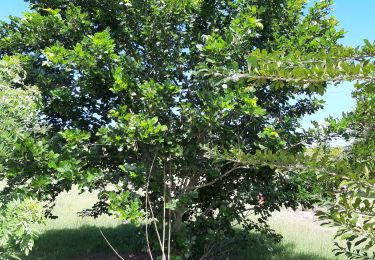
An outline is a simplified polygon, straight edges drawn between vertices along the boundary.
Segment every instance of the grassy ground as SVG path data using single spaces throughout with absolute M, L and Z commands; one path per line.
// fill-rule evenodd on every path
M 269 223 L 277 232 L 283 235 L 284 239 L 280 244 L 274 244 L 270 243 L 261 236 L 254 233 L 254 238 L 259 242 L 253 247 L 243 247 L 235 252 L 232 256 L 232 259 L 246 259 L 263 260 L 273 259 L 277 260 L 281 259 L 290 260 L 299 259 L 304 260 L 311 259 L 340 259 L 331 252 L 332 248 L 332 241 L 335 231 L 333 228 L 322 227 L 317 223 L 313 212 L 305 211 L 296 211 L 282 210 L 284 211 L 274 213 Z
M 111 243 L 117 250 L 125 255 L 127 259 L 138 259 L 126 252 L 140 251 L 143 242 L 139 237 L 137 228 L 127 225 L 123 225 L 111 217 L 105 216 L 95 219 L 78 217 L 75 213 L 95 203 L 95 196 L 90 194 L 79 195 L 75 192 L 60 194 L 54 213 L 60 217 L 55 220 L 48 220 L 45 226 L 38 227 L 41 235 L 34 248 L 33 252 L 25 259 L 32 260 L 40 259 L 47 260 L 68 260 L 72 259 L 85 260 L 118 259 L 109 248 L 99 231 L 99 227 Z M 294 212 L 285 210 L 274 215 L 270 221 L 271 226 L 284 236 L 283 242 L 276 245 L 271 243 L 258 234 L 251 234 L 253 243 L 240 245 L 230 257 L 232 259 L 286 259 L 336 259 L 331 252 L 334 230 L 320 227 L 315 220 L 312 212 Z

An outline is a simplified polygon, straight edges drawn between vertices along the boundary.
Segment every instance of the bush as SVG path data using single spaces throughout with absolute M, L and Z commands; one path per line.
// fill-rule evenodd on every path
M 19 259 L 22 254 L 28 255 L 34 245 L 34 241 L 37 237 L 34 227 L 34 224 L 43 222 L 43 211 L 41 206 L 35 200 L 27 199 L 23 200 L 15 199 L 6 204 L 2 204 L 0 207 L 0 259 Z

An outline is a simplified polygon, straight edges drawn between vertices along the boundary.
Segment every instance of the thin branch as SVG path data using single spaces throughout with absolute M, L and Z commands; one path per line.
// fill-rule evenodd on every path
M 291 77 L 282 77 L 275 75 L 268 76 L 258 75 L 244 74 L 238 73 L 240 74 L 233 74 L 230 76 L 225 78 L 225 81 L 236 81 L 241 79 L 256 80 L 270 80 L 275 81 L 292 82 L 306 84 L 320 83 L 331 82 L 338 82 L 355 80 L 366 81 L 375 81 L 375 77 L 371 76 L 357 76 L 337 77 L 327 78 L 307 79 Z
M 145 231 L 146 235 L 146 239 L 148 250 L 151 260 L 153 260 L 153 258 L 149 241 L 148 228 L 148 200 L 149 202 L 148 195 L 148 191 L 150 178 L 154 163 L 156 158 L 157 152 L 156 152 L 153 159 L 149 172 L 146 185 L 145 201 L 145 205 L 146 209 L 145 208 L 146 218 L 147 218 L 146 221 Z
M 205 252 L 200 259 L 201 260 L 203 260 L 207 258 L 207 256 L 208 258 L 210 254 L 213 249 L 215 248 L 215 244 L 213 242 L 212 245 L 208 246 L 208 250 L 205 250 Z
M 238 169 L 248 169 L 248 167 L 246 166 L 241 166 L 237 165 L 218 177 L 211 181 L 207 183 L 202 184 L 197 186 L 191 187 L 188 189 L 187 189 L 188 191 L 193 190 L 195 190 L 200 189 L 205 187 L 210 186 L 221 180 L 230 174 L 234 171 Z
M 223 158 L 223 159 L 236 164 L 243 165 L 242 167 L 238 165 L 238 168 L 243 168 L 247 169 L 251 166 L 267 166 L 288 171 L 297 171 L 304 170 L 302 171 L 313 170 L 319 170 L 317 171 L 333 177 L 337 177 L 343 180 L 354 181 L 349 177 L 340 174 L 332 172 L 338 170 L 334 169 L 326 169 L 322 166 L 317 169 L 317 166 L 309 166 L 307 161 L 305 162 L 301 162 L 295 161 L 295 164 L 290 164 L 286 165 L 278 164 L 274 162 L 266 161 L 255 161 L 251 162 L 242 161 L 230 158 Z M 368 188 L 375 189 L 375 185 L 367 183 L 360 183 L 364 188 Z M 209 183 L 196 187 L 193 189 L 198 189 L 212 184 L 213 183 Z M 225 177 L 223 175 L 212 181 L 218 181 L 217 179 Z M 233 167 L 230 171 L 236 170 Z M 230 173 L 225 173 L 226 175 Z
M 119 259 L 124 260 L 125 260 L 115 249 L 111 244 L 103 233 L 100 227 L 98 228 L 102 236 L 111 249 L 119 258 Z
M 146 197 L 145 195 L 146 203 L 146 216 L 148 216 L 148 207 L 149 207 L 151 215 L 151 221 L 153 222 L 156 233 L 160 247 L 161 247 L 163 259 L 165 259 L 165 255 L 164 248 L 162 248 L 162 242 L 160 238 L 160 236 L 156 223 L 154 214 L 150 200 L 149 201 L 148 190 L 149 186 L 150 178 L 154 164 L 156 158 L 157 152 L 156 152 L 153 159 L 148 176 L 147 180 L 146 189 Z M 150 256 L 151 256 L 151 259 L 153 259 L 148 239 L 148 229 L 147 220 L 146 222 L 146 238 L 148 246 Z
M 164 185 L 163 196 L 163 215 L 162 232 L 162 243 L 163 253 L 165 249 L 165 244 L 166 226 L 166 176 L 165 169 L 165 165 L 164 163 L 163 176 Z M 165 254 L 163 254 L 163 258 L 165 259 Z
M 164 248 L 162 248 L 162 243 L 159 232 L 157 226 L 155 219 L 154 213 L 150 202 L 149 197 L 148 198 L 149 203 L 148 204 L 150 209 L 152 222 L 153 222 L 156 233 L 158 240 L 160 246 L 162 250 L 162 254 L 164 260 L 165 259 L 165 255 Z
M 168 260 L 172 259 L 171 258 L 171 209 L 168 209 L 168 249 L 167 247 L 168 253 Z M 169 167 L 169 177 L 170 181 L 169 188 L 169 199 L 171 199 L 172 194 L 171 190 L 172 188 L 172 184 L 171 184 L 173 180 L 172 179 L 171 167 Z
M 371 59 L 370 60 L 375 58 L 375 53 L 371 53 L 369 54 L 356 55 L 344 57 L 328 57 L 325 59 L 320 59 L 301 60 L 297 61 L 289 60 L 280 60 L 282 59 L 289 58 L 286 56 L 282 57 L 278 57 L 281 59 L 274 60 L 270 59 L 266 59 L 258 57 L 257 56 L 257 60 L 258 62 L 271 63 L 277 63 L 282 62 L 283 64 L 287 64 L 291 65 L 298 66 L 309 64 L 323 63 L 327 63 L 327 61 L 334 63 L 342 62 L 345 61 L 349 62 L 350 61 L 362 61 L 367 59 Z

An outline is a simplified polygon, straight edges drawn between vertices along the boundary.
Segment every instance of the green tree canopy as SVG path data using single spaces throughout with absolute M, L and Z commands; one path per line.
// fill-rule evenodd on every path
M 22 18 L 12 17 L 9 23 L 1 23 L 0 56 L 19 55 L 27 74 L 25 83 L 37 86 L 43 97 L 39 120 L 51 126 L 45 138 L 45 152 L 38 162 L 34 157 L 25 157 L 25 163 L 36 163 L 32 173 L 24 171 L 24 167 L 14 167 L 14 174 L 7 176 L 11 188 L 26 184 L 30 180 L 44 180 L 43 186 L 29 185 L 25 189 L 44 199 L 52 199 L 61 191 L 77 183 L 82 189 L 99 190 L 99 201 L 93 208 L 82 213 L 95 216 L 109 211 L 116 212 L 126 219 L 138 222 L 144 217 L 162 219 L 165 214 L 165 208 L 169 208 L 170 219 L 166 226 L 172 229 L 175 253 L 190 259 L 211 251 L 214 245 L 207 242 L 234 235 L 233 223 L 239 222 L 248 230 L 254 229 L 273 235 L 266 222 L 271 212 L 283 206 L 295 208 L 301 204 L 310 205 L 311 201 L 299 198 L 299 187 L 305 185 L 301 179 L 290 177 L 297 174 L 298 170 L 281 171 L 265 159 L 264 163 L 243 163 L 241 156 L 260 155 L 261 151 L 272 153 L 283 150 L 293 155 L 301 151 L 306 135 L 300 131 L 300 120 L 304 115 L 313 113 L 324 105 L 314 94 L 324 92 L 328 78 L 354 75 L 356 50 L 339 48 L 337 41 L 344 33 L 336 29 L 337 21 L 330 13 L 332 1 L 321 1 L 304 13 L 305 1 L 283 0 L 262 1 L 198 0 L 66 1 L 32 0 L 31 11 Z M 342 68 L 334 75 L 337 66 L 335 53 L 343 57 Z M 259 215 L 258 220 L 251 220 L 245 216 L 249 212 Z M 332 62 L 324 63 L 307 61 L 314 58 Z M 371 77 L 371 72 L 361 68 L 364 77 Z M 227 155 L 235 155 L 235 160 L 229 160 Z M 165 226 L 159 228 L 165 237 Z M 295 66 L 299 60 L 305 66 Z
M 43 133 L 43 128 L 38 122 L 38 101 L 40 97 L 38 90 L 34 87 L 24 86 L 23 81 L 25 74 L 20 65 L 19 59 L 4 57 L 0 62 L 0 173 L 1 179 L 6 181 L 10 179 L 17 178 L 20 170 L 26 170 L 24 159 L 25 159 L 25 149 L 20 148 L 24 144 L 35 149 L 40 148 L 45 150 L 42 144 L 34 142 L 36 135 Z M 28 254 L 33 246 L 34 240 L 37 236 L 34 229 L 34 224 L 42 222 L 43 211 L 41 206 L 35 201 L 25 197 L 21 189 L 9 189 L 5 187 L 5 191 L 0 197 L 0 259 L 19 259 L 21 253 Z M 3 190 L 3 182 L 0 189 Z M 33 167 L 30 163 L 28 166 Z

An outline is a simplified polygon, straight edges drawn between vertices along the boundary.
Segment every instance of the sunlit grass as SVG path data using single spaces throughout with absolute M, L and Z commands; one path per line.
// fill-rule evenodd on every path
M 301 253 L 308 252 L 327 257 L 334 257 L 334 254 L 331 252 L 333 248 L 332 243 L 335 233 L 335 229 L 320 226 L 315 217 L 313 212 L 305 211 L 292 211 L 282 210 L 284 211 L 274 213 L 270 221 L 270 225 L 277 231 L 282 234 L 287 244 L 292 242 L 295 246 L 295 251 Z
M 47 221 L 46 225 L 39 228 L 42 232 L 46 230 L 57 229 L 65 229 L 78 228 L 82 226 L 86 226 L 91 225 L 99 227 L 114 227 L 122 223 L 113 217 L 105 215 L 100 216 L 96 219 L 89 217 L 82 217 L 78 216 L 78 213 L 83 210 L 92 207 L 97 200 L 96 194 L 87 192 L 82 194 L 79 194 L 77 189 L 74 189 L 69 192 L 64 192 L 59 195 L 56 201 L 56 205 L 52 213 L 59 217 L 56 219 L 52 219 Z

